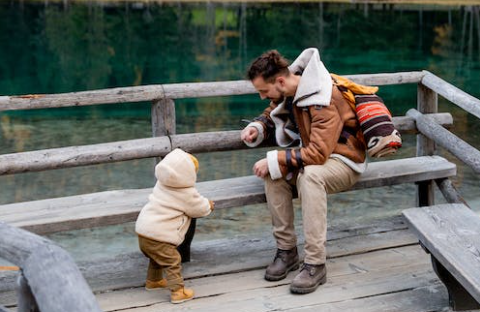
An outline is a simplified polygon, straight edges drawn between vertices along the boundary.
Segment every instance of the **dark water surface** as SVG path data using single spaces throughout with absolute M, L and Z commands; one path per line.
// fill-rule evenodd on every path
M 149 84 L 235 80 L 245 78 L 245 70 L 251 60 L 264 51 L 275 48 L 292 60 L 306 47 L 317 47 L 325 64 L 330 71 L 340 74 L 361 74 L 389 72 L 428 70 L 478 98 L 480 94 L 480 26 L 479 7 L 407 5 L 308 3 L 138 3 L 56 3 L 0 0 L 0 95 L 55 93 Z M 11 112 L 0 112 L 0 153 L 4 154 L 65 146 L 80 145 L 150 137 L 150 102 L 60 109 Z M 153 159 L 147 159 L 111 164 L 0 177 L 0 204 L 125 188 L 144 188 L 153 186 Z M 177 133 L 242 129 L 242 119 L 250 119 L 260 113 L 265 105 L 257 96 L 228 97 L 177 101 Z M 330 197 L 329 217 L 332 224 L 354 219 L 361 220 L 394 214 L 414 204 L 415 187 L 407 185 L 334 195 Z M 263 204 L 215 212 L 214 216 L 199 221 L 197 239 L 224 236 L 226 232 L 252 232 L 269 231 L 269 216 Z M 83 242 L 88 241 L 90 254 L 135 248 L 136 243 L 131 224 L 63 233 L 51 236 L 82 258 Z M 265 154 L 264 150 L 198 154 L 200 162 L 199 181 L 251 174 L 251 166 Z M 454 114 L 454 132 L 474 146 L 480 148 L 480 120 L 440 98 L 440 110 Z M 381 87 L 380 93 L 394 115 L 402 115 L 416 104 L 416 85 Z M 454 182 L 473 209 L 480 210 L 480 178 L 458 162 L 460 173 Z M 404 146 L 398 156 L 413 156 L 415 152 L 415 137 L 406 135 Z M 440 149 L 439 154 L 456 161 L 449 153 Z

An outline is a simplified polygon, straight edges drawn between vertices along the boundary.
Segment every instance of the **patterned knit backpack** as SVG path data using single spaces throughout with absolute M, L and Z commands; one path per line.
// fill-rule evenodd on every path
M 394 128 L 391 114 L 381 98 L 375 94 L 378 90 L 378 87 L 365 86 L 355 83 L 344 77 L 333 74 L 331 74 L 332 78 L 344 97 L 352 107 L 356 114 L 360 124 L 367 146 L 367 154 L 371 157 L 379 158 L 393 154 L 402 146 L 401 136 L 398 130 Z

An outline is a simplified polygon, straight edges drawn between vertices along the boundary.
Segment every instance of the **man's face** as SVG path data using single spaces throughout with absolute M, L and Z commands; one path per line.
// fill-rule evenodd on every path
M 274 83 L 269 83 L 264 80 L 260 75 L 252 80 L 252 83 L 257 91 L 258 91 L 260 96 L 262 100 L 267 99 L 275 103 L 279 103 L 283 101 L 284 97 L 284 93 L 280 87 L 281 87 L 280 83 L 279 83 L 277 78 Z

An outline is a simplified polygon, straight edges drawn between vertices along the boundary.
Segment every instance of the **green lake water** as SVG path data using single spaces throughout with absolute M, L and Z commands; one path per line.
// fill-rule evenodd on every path
M 317 47 L 327 68 L 336 74 L 360 74 L 428 70 L 474 96 L 480 98 L 480 24 L 478 7 L 458 6 L 307 3 L 160 3 L 58 3 L 0 0 L 0 95 L 68 92 L 138 85 L 233 80 L 244 79 L 246 67 L 259 54 L 269 49 L 277 49 L 292 61 L 306 47 Z M 45 110 L 0 112 L 0 154 L 51 148 L 151 137 L 150 102 Z M 153 186 L 153 159 L 117 163 L 0 177 L 0 204 L 126 188 L 145 188 Z M 177 133 L 184 133 L 241 129 L 245 124 L 241 119 L 252 119 L 268 104 L 254 95 L 176 101 Z M 414 205 L 415 186 L 406 185 L 330 195 L 329 214 L 330 225 L 397 214 L 403 209 Z M 131 223 L 124 225 L 49 235 L 79 258 L 136 249 L 136 240 Z M 270 232 L 270 220 L 264 204 L 215 212 L 211 217 L 200 220 L 196 239 L 220 237 L 234 233 Z M 199 181 L 231 177 L 251 174 L 253 163 L 265 154 L 265 150 L 246 150 L 197 155 L 200 161 Z M 440 98 L 440 112 L 451 112 L 454 117 L 453 132 L 480 149 L 480 120 Z M 379 92 L 394 115 L 404 115 L 407 110 L 416 106 L 416 85 L 382 86 Z M 441 148 L 438 153 L 459 164 L 458 175 L 454 182 L 473 209 L 480 211 L 480 178 Z M 396 157 L 415 156 L 415 136 L 404 136 L 404 146 Z

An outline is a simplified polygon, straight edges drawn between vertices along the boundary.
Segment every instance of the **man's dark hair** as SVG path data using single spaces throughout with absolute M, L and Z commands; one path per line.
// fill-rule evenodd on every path
M 252 62 L 248 71 L 247 75 L 249 80 L 251 81 L 260 76 L 267 82 L 271 83 L 274 82 L 275 78 L 281 75 L 284 76 L 288 76 L 290 73 L 288 68 L 289 62 L 276 50 L 271 50 L 264 53 Z

